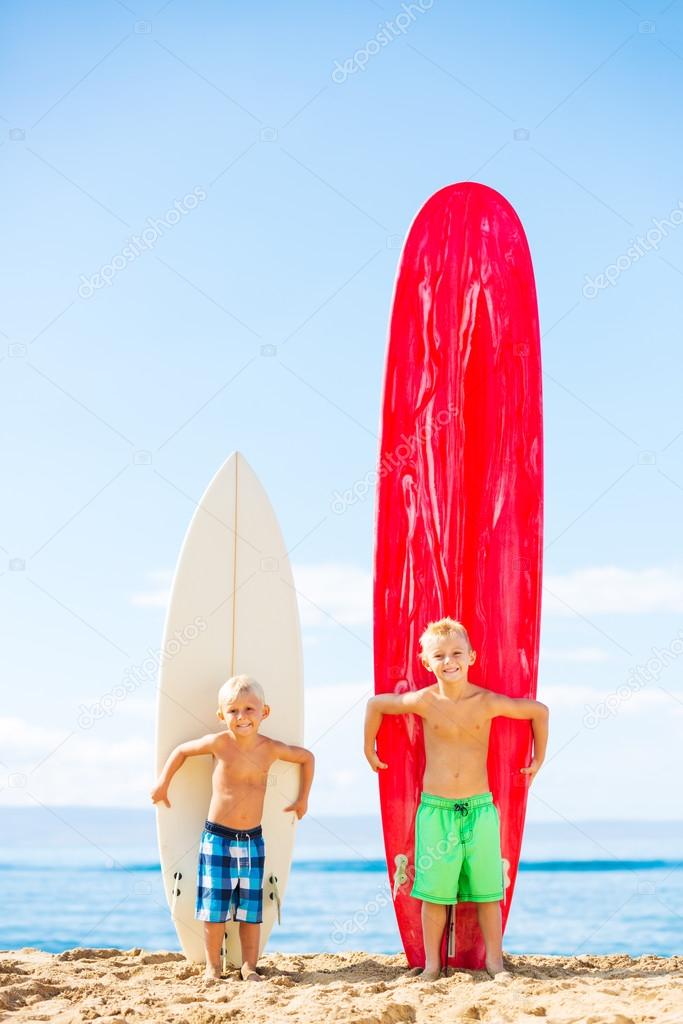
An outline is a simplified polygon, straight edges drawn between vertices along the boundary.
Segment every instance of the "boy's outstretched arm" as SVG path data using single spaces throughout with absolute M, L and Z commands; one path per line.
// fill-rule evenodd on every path
M 314 774 L 315 760 L 313 753 L 306 748 L 287 744 L 280 742 L 275 742 L 276 756 L 279 760 L 302 765 L 299 792 L 296 800 L 283 809 L 286 811 L 294 811 L 300 820 L 308 810 L 308 798 L 312 784 Z
M 529 776 L 531 782 L 544 761 L 548 738 L 549 708 L 541 702 L 534 700 L 518 698 L 512 698 L 499 694 L 491 693 L 491 717 L 501 716 L 521 720 L 531 720 L 534 740 L 533 756 L 530 766 L 519 769 L 521 773 Z
M 152 803 L 163 802 L 167 807 L 171 807 L 168 797 L 168 790 L 171 780 L 175 774 L 189 756 L 213 753 L 216 741 L 220 734 L 209 734 L 198 739 L 181 744 L 174 749 L 168 758 L 154 788 L 151 792 Z
M 418 690 L 400 694 L 380 694 L 369 699 L 366 711 L 364 735 L 364 751 L 371 768 L 376 772 L 381 769 L 385 769 L 389 766 L 380 760 L 376 751 L 376 737 L 381 725 L 383 714 L 396 715 L 410 713 L 419 713 L 419 709 L 423 696 L 422 690 Z

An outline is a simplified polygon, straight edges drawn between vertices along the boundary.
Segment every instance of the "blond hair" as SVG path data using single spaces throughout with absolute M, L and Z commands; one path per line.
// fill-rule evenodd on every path
M 464 637 L 470 650 L 472 650 L 471 642 L 466 627 L 460 622 L 449 617 L 444 617 L 442 619 L 429 623 L 419 638 L 420 647 L 423 651 L 427 643 L 431 640 L 437 640 L 444 639 L 453 634 L 459 634 Z
M 231 701 L 241 693 L 248 692 L 252 693 L 262 704 L 265 704 L 265 694 L 261 685 L 254 679 L 247 675 L 237 675 L 228 679 L 220 688 L 218 692 L 218 697 L 219 713 L 222 704 Z

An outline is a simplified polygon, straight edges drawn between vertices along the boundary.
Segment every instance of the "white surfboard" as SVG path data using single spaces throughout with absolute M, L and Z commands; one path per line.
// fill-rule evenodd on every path
M 287 554 L 274 512 L 258 479 L 242 455 L 233 452 L 211 482 L 193 516 L 177 564 L 166 621 L 159 683 L 156 737 L 156 766 L 159 773 L 174 746 L 225 727 L 216 716 L 218 688 L 233 674 L 251 674 L 263 687 L 272 712 L 260 728 L 263 734 L 299 746 L 303 741 L 303 691 L 301 637 L 296 597 Z M 169 788 L 170 808 L 157 804 L 157 833 L 165 891 L 182 948 L 188 960 L 204 962 L 203 923 L 194 918 L 199 840 L 210 802 L 213 756 L 189 757 L 174 777 Z M 277 893 L 283 899 L 288 882 L 297 816 L 283 810 L 298 794 L 300 766 L 277 761 L 269 775 L 262 825 L 266 850 L 261 951 L 277 918 Z M 237 923 L 226 924 L 227 957 L 235 966 L 241 963 Z

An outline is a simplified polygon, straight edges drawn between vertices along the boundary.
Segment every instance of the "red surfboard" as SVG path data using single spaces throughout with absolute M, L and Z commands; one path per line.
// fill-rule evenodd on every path
M 375 693 L 405 692 L 434 682 L 419 661 L 419 636 L 429 621 L 449 615 L 465 623 L 478 658 L 470 673 L 470 681 L 513 697 L 535 698 L 539 647 L 543 506 L 542 403 L 539 324 L 533 270 L 527 241 L 519 218 L 503 196 L 482 184 L 463 182 L 437 191 L 418 212 L 405 241 L 395 286 L 385 370 L 375 526 L 374 605 Z M 424 757 L 421 722 L 416 716 L 385 716 L 378 737 L 378 754 L 390 767 L 378 773 L 385 846 L 399 929 L 410 966 L 424 965 L 419 900 L 410 897 L 414 848 L 414 819 L 422 788 Z M 489 784 L 501 823 L 501 844 L 506 876 L 502 918 L 505 929 L 517 874 L 527 800 L 528 780 L 519 770 L 530 763 L 532 732 L 530 723 L 497 718 L 492 722 L 488 761 Z M 447 961 L 454 966 L 483 970 L 485 953 L 474 902 L 456 906 L 456 953 Z

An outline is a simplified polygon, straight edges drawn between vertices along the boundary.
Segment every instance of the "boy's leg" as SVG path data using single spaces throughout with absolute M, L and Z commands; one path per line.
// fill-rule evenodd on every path
M 502 932 L 501 901 L 504 895 L 504 888 L 498 811 L 493 802 L 491 793 L 478 795 L 470 808 L 466 820 L 469 824 L 469 837 L 466 843 L 467 850 L 459 892 L 460 902 L 473 901 L 477 904 L 478 921 L 486 949 L 486 969 L 490 976 L 502 980 L 512 977 L 503 967 L 502 952 Z
M 422 921 L 423 938 L 425 953 L 425 969 L 421 977 L 427 980 L 439 978 L 441 969 L 441 945 L 449 906 L 442 904 L 431 903 L 423 900 L 421 913 Z
M 204 940 L 206 956 L 206 963 L 205 978 L 213 980 L 218 980 L 221 976 L 221 946 L 225 929 L 225 922 L 204 922 Z
M 263 980 L 256 970 L 256 965 L 258 957 L 260 938 L 260 924 L 242 921 L 239 925 L 239 930 L 242 958 L 242 964 L 241 973 L 244 980 L 257 981 Z
M 263 980 L 256 970 L 256 965 L 259 952 L 261 923 L 263 916 L 263 880 L 265 860 L 265 849 L 262 834 L 248 838 L 248 872 L 245 886 L 240 880 L 239 893 L 240 911 L 237 916 L 242 918 L 239 925 L 239 931 L 242 957 L 241 976 L 243 980 L 259 982 Z
M 494 978 L 498 975 L 504 975 L 509 976 L 503 965 L 502 952 L 502 919 L 500 901 L 493 902 L 481 902 L 477 904 L 478 921 L 486 949 L 486 971 Z
M 233 894 L 232 882 L 229 872 L 225 872 L 225 864 L 230 858 L 229 841 L 226 837 L 212 830 L 215 826 L 211 822 L 212 828 L 205 827 L 200 838 L 195 913 L 195 918 L 203 921 L 203 929 L 206 960 L 205 978 L 209 980 L 218 980 L 221 976 L 221 947 L 226 927 L 226 922 L 232 915 L 231 905 Z M 217 887 L 216 876 L 221 876 L 222 884 Z
M 430 794 L 422 793 L 415 820 L 415 873 L 410 895 L 422 901 L 421 915 L 425 961 L 425 971 L 419 976 L 425 980 L 439 978 L 441 969 L 441 946 L 448 913 L 448 905 L 456 902 L 463 852 L 453 809 L 453 802 Z

